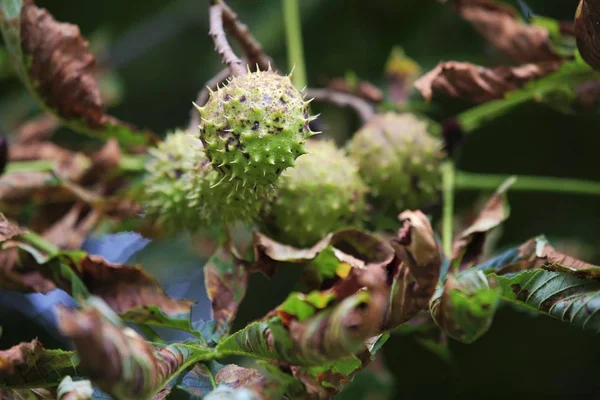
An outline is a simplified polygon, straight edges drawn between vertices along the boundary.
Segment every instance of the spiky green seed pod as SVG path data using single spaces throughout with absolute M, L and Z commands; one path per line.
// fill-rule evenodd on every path
M 368 186 L 379 208 L 397 213 L 407 209 L 415 209 L 433 202 L 437 199 L 441 183 L 440 163 L 443 156 L 442 141 L 428 133 L 428 123 L 410 114 L 399 114 L 390 112 L 376 115 L 355 134 L 348 146 L 349 155 L 359 164 L 360 174 Z
M 241 186 L 269 186 L 275 182 L 283 170 L 294 165 L 295 159 L 305 152 L 303 144 L 307 138 L 315 134 L 309 130 L 309 123 L 313 118 L 308 115 L 308 102 L 304 101 L 302 94 L 293 86 L 288 76 L 281 76 L 271 71 L 259 71 L 240 77 L 234 77 L 227 85 L 212 93 L 206 105 L 198 108 L 201 116 L 200 137 L 204 145 L 206 154 L 222 178 L 222 182 L 240 181 Z
M 368 189 L 359 176 L 357 165 L 330 141 L 309 141 L 306 145 L 308 153 L 297 160 L 296 166 L 283 172 L 278 182 L 278 190 L 275 198 L 263 221 L 263 229 L 270 233 L 280 241 L 297 246 L 308 246 L 315 243 L 329 233 L 344 228 L 360 225 L 365 213 L 365 196 Z
M 202 148 L 201 142 L 189 133 L 182 131 L 177 131 L 169 135 L 157 148 L 149 150 L 151 158 L 146 167 L 148 173 L 144 179 L 141 200 L 146 214 L 160 225 L 170 230 L 186 229 L 193 232 L 203 227 L 240 221 L 249 222 L 256 220 L 263 205 L 272 199 L 274 189 L 270 187 L 242 187 L 239 181 L 219 183 L 221 177 L 212 167 Z
M 217 177 L 215 172 L 210 168 L 208 160 L 201 150 L 201 144 L 198 139 L 183 131 L 177 131 L 170 134 L 155 148 L 149 149 L 150 159 L 146 166 L 147 174 L 143 183 L 143 191 L 141 201 L 148 217 L 153 219 L 166 228 L 173 229 L 185 228 L 193 231 L 208 223 L 212 217 L 212 213 L 203 200 L 210 185 Z

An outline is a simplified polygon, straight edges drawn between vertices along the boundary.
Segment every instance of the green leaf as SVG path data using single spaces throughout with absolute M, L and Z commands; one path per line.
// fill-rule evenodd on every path
M 189 313 L 183 313 L 180 317 L 168 315 L 157 306 L 150 305 L 150 306 L 132 308 L 123 313 L 118 314 L 123 321 L 130 322 L 142 325 L 163 327 L 164 328 L 180 330 L 190 333 L 198 338 L 205 344 L 207 340 L 203 335 L 203 334 L 192 326 Z
M 75 354 L 69 351 L 45 349 L 37 339 L 32 340 L 34 341 L 21 343 L 5 351 L 0 351 L 0 388 L 7 387 L 12 389 L 27 388 L 34 388 L 42 386 L 57 386 L 64 377 L 68 375 L 77 375 L 76 367 L 78 360 Z
M 13 65 L 20 79 L 30 93 L 44 110 L 53 114 L 67 126 L 77 132 L 88 134 L 102 139 L 115 138 L 124 145 L 150 144 L 153 139 L 149 132 L 137 132 L 131 126 L 105 114 L 94 72 L 89 67 L 93 62 L 93 56 L 88 53 L 87 42 L 80 36 L 76 38 L 62 31 L 72 31 L 73 25 L 58 23 L 44 10 L 21 0 L 0 0 L 0 30 Z M 51 84 L 44 81 L 50 78 L 42 73 L 49 70 L 54 71 Z M 34 53 L 25 53 L 28 46 Z M 38 41 L 44 41 L 42 46 Z
M 436 322 L 448 336 L 465 343 L 471 343 L 486 333 L 491 325 L 500 296 L 500 289 L 496 287 L 494 283 L 490 284 L 487 277 L 480 271 L 469 270 L 455 277 L 448 275 L 445 285 L 437 290 L 430 303 L 430 311 Z
M 580 328 L 600 332 L 600 282 L 593 280 L 580 279 L 571 274 L 546 271 L 538 269 L 525 271 L 509 276 L 494 276 L 500 284 L 502 299 L 511 303 L 531 309 L 569 323 Z
M 295 292 L 290 294 L 284 302 L 278 307 L 278 311 L 286 313 L 296 317 L 299 322 L 301 322 L 311 317 L 319 310 L 323 309 L 335 298 L 335 294 L 331 292 L 327 292 L 313 291 L 312 293 L 306 294 Z

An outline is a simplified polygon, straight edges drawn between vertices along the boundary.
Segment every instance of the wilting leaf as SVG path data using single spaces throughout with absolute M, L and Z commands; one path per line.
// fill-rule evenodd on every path
M 59 315 L 59 324 L 61 332 L 74 341 L 81 363 L 81 370 L 104 391 L 117 399 L 148 399 L 161 390 L 173 376 L 195 362 L 213 357 L 213 350 L 201 346 L 182 343 L 170 345 L 166 347 L 153 347 L 134 331 L 126 327 L 114 312 L 98 298 L 91 297 L 85 304 L 82 311 L 70 310 L 62 308 Z
M 45 349 L 41 343 L 36 339 L 30 342 L 24 342 L 17 345 L 8 350 L 0 351 L 0 388 L 5 387 L 11 388 L 45 386 L 57 386 L 64 376 L 76 374 L 77 359 L 74 353 L 61 350 L 51 350 Z
M 92 399 L 93 389 L 90 380 L 83 380 L 73 381 L 70 376 L 66 376 L 61 382 L 57 390 L 57 396 L 58 400 L 87 400 Z
M 208 296 L 212 304 L 212 308 L 213 318 L 216 322 L 216 333 L 219 336 L 228 332 L 231 324 L 237 313 L 238 308 L 246 293 L 248 281 L 248 270 L 245 262 L 235 257 L 231 250 L 228 246 L 220 246 L 204 267 L 205 284 Z
M 500 295 L 500 291 L 493 280 L 491 284 L 487 277 L 480 271 L 469 270 L 455 277 L 449 274 L 443 287 L 439 288 L 431 301 L 430 310 L 436 322 L 448 336 L 465 343 L 471 343 L 487 332 L 492 322 Z
M 16 201 L 26 199 L 29 201 L 33 198 L 40 197 L 53 191 L 56 192 L 60 191 L 60 181 L 50 172 L 24 171 L 26 172 L 11 172 L 0 176 L 0 201 L 7 202 Z
M 141 325 L 156 326 L 164 328 L 180 330 L 190 333 L 194 335 L 201 340 L 206 340 L 213 336 L 206 337 L 198 330 L 193 325 L 190 320 L 189 312 L 187 311 L 179 315 L 171 316 L 165 313 L 159 306 L 150 305 L 148 306 L 132 308 L 119 314 L 119 315 L 124 321 L 131 322 Z
M 375 304 L 367 291 L 361 291 L 345 299 L 340 303 L 332 308 L 327 309 L 301 322 L 292 320 L 289 327 L 285 326 L 279 318 L 271 318 L 267 320 L 251 324 L 222 341 L 216 348 L 220 351 L 231 352 L 266 360 L 284 361 L 296 365 L 320 365 L 335 360 L 347 358 L 362 350 L 366 350 L 365 340 L 377 333 L 380 319 L 369 306 Z
M 515 67 L 502 66 L 493 68 L 488 68 L 464 62 L 449 61 L 441 63 L 418 80 L 415 85 L 426 100 L 430 101 L 435 93 L 443 93 L 449 96 L 460 98 L 475 102 L 483 102 L 503 98 L 507 92 L 513 91 L 524 86 L 529 82 L 539 79 L 558 70 L 561 64 L 560 62 L 549 62 L 537 64 L 526 64 Z
M 500 275 L 518 272 L 525 270 L 538 269 L 567 273 L 582 279 L 600 279 L 600 267 L 575 258 L 562 253 L 553 248 L 544 237 L 537 237 L 526 242 L 520 246 L 506 251 L 498 256 L 491 259 L 474 268 L 488 273 L 493 272 Z
M 600 26 L 597 24 L 600 19 L 600 6 L 597 1 L 584 0 L 580 0 L 575 19 L 575 30 L 577 41 L 577 45 L 582 57 L 595 69 L 600 70 L 600 53 L 599 49 L 600 39 Z
M 273 274 L 278 262 L 305 264 L 316 259 L 323 252 L 332 252 L 337 260 L 352 267 L 363 268 L 371 266 L 383 266 L 389 264 L 394 256 L 394 250 L 387 242 L 366 232 L 355 229 L 347 229 L 327 236 L 312 247 L 307 249 L 300 249 L 281 244 L 257 232 L 254 233 L 254 245 L 255 263 L 253 267 L 269 275 Z M 320 260 L 329 265 L 325 268 L 333 269 L 332 260 L 329 253 Z
M 384 326 L 388 329 L 392 329 L 407 321 L 420 311 L 427 309 L 429 301 L 435 290 L 439 277 L 442 264 L 439 245 L 436 240 L 428 218 L 421 211 L 404 211 L 399 217 L 403 225 L 393 243 L 396 254 L 391 270 L 392 282 L 390 292 L 389 308 Z
M 514 177 L 503 184 L 487 202 L 475 220 L 469 227 L 459 234 L 454 243 L 452 259 L 459 262 L 461 270 L 468 268 L 473 265 L 480 262 L 487 234 L 491 230 L 495 228 L 505 221 L 509 216 L 510 211 L 509 206 L 506 200 L 505 193 L 514 182 Z
M 492 0 L 452 0 L 462 18 L 471 23 L 476 30 L 489 42 L 500 51 L 519 64 L 561 60 L 561 56 L 555 52 L 550 39 L 548 31 L 539 26 L 525 24 L 520 20 L 517 12 L 511 6 Z
M 124 144 L 130 145 L 150 143 L 151 137 L 149 133 L 137 133 L 133 127 L 105 114 L 104 108 L 95 75 L 95 59 L 88 49 L 88 43 L 83 39 L 77 26 L 70 24 L 57 22 L 46 10 L 36 7 L 31 0 L 1 0 L 0 5 L 0 27 L 13 64 L 19 76 L 27 88 L 40 104 L 57 116 L 72 129 L 102 138 L 114 137 Z
M 496 276 L 502 290 L 502 298 L 507 301 L 540 312 L 569 323 L 579 328 L 591 330 L 597 333 L 600 332 L 600 287 L 599 281 L 580 279 L 571 274 L 553 272 L 538 269 L 505 276 Z

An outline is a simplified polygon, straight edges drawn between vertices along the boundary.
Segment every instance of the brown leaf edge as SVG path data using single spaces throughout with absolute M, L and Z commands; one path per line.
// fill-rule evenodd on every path
M 463 270 L 479 263 L 483 254 L 483 250 L 488 232 L 494 229 L 507 220 L 510 214 L 510 210 L 506 200 L 505 193 L 516 180 L 514 176 L 500 186 L 493 196 L 489 199 L 470 226 L 460 233 L 456 238 L 453 245 L 453 249 L 452 260 L 459 263 L 459 269 Z
M 562 61 L 554 61 L 536 64 L 526 64 L 515 67 L 504 66 L 488 68 L 464 62 L 451 61 L 440 63 L 432 70 L 417 80 L 414 85 L 415 87 L 427 101 L 431 101 L 435 93 L 442 93 L 448 96 L 479 103 L 503 98 L 509 92 L 520 88 L 529 82 L 539 79 L 556 71 L 561 65 Z
M 453 0 L 452 3 L 462 18 L 472 24 L 478 33 L 501 52 L 509 57 L 515 62 L 521 64 L 549 62 L 556 62 L 565 58 L 555 52 L 547 30 L 539 26 L 524 24 L 520 19 L 517 11 L 509 5 L 490 0 Z
M 74 130 L 102 138 L 114 137 L 126 145 L 152 144 L 156 142 L 155 136 L 149 131 L 140 131 L 131 125 L 105 114 L 104 107 L 96 78 L 95 59 L 88 49 L 88 43 L 81 35 L 79 28 L 75 25 L 56 21 L 47 10 L 37 7 L 32 0 L 20 0 L 15 6 L 20 8 L 20 13 L 16 15 L 9 14 L 9 9 L 0 8 L 0 25 L 14 63 L 22 81 L 39 103 L 51 110 L 67 125 Z

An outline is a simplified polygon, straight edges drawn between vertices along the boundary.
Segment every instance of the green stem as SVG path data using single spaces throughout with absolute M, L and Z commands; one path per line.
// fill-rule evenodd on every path
M 600 195 L 600 182 L 573 179 L 535 176 L 520 176 L 516 175 L 517 181 L 511 186 L 510 190 L 538 192 L 568 193 L 590 195 Z M 495 190 L 507 179 L 513 175 L 491 174 L 482 174 L 458 171 L 456 175 L 456 189 L 463 190 Z
M 56 160 L 32 160 L 28 161 L 17 161 L 9 162 L 4 173 L 23 172 L 44 172 L 51 171 L 56 164 Z M 147 159 L 147 154 L 137 155 L 122 154 L 119 163 L 119 168 L 120 172 L 140 172 L 144 170 Z
M 454 200 L 455 170 L 454 160 L 448 159 L 442 164 L 443 192 L 443 206 L 442 229 L 442 237 L 443 251 L 447 257 L 451 257 L 452 252 L 453 232 Z
M 30 231 L 22 234 L 19 236 L 24 240 L 32 245 L 36 248 L 46 253 L 50 256 L 57 254 L 60 250 L 60 249 L 39 235 Z
M 294 84 L 299 90 L 307 86 L 306 71 L 304 56 L 301 26 L 301 21 L 298 0 L 282 0 L 283 11 L 284 15 L 287 42 L 288 58 L 289 67 L 294 67 L 294 72 L 292 78 Z
M 23 161 L 9 162 L 6 167 L 5 173 L 22 172 L 29 172 L 36 171 L 40 172 L 53 170 L 52 169 L 55 163 L 55 160 L 33 160 L 29 161 Z
M 489 121 L 497 118 L 518 106 L 533 99 L 541 93 L 534 91 L 519 91 L 513 93 L 504 99 L 492 101 L 486 103 L 472 108 L 461 113 L 457 118 L 464 132 L 469 133 L 476 130 Z

